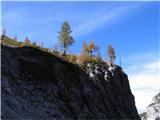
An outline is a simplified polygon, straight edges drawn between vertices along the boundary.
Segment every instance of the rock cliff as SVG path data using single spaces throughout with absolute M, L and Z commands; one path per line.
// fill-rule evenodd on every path
M 21 47 L 17 48 L 2 45 L 1 50 L 1 105 L 2 119 L 140 119 L 136 108 L 135 103 L 134 97 L 130 89 L 128 78 L 126 74 L 122 70 L 119 66 L 115 66 L 110 68 L 106 65 L 94 65 L 91 68 L 90 65 L 86 66 L 86 71 L 81 69 L 78 65 L 74 65 L 48 53 L 35 48 L 29 47 Z

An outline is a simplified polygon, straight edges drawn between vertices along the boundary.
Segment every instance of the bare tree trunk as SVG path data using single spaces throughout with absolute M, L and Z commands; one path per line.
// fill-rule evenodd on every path
M 64 53 L 62 54 L 66 55 L 66 49 L 64 49 Z
M 93 51 L 91 51 L 91 64 L 92 68 L 93 66 L 92 54 Z
M 64 43 L 64 50 L 63 54 L 65 57 L 66 53 L 66 45 Z

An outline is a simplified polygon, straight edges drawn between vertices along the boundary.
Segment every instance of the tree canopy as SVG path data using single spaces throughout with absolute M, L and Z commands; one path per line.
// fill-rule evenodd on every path
M 75 42 L 72 36 L 70 35 L 72 31 L 71 30 L 69 23 L 66 21 L 62 24 L 59 38 L 59 42 L 61 46 L 62 46 L 64 50 L 63 49 L 63 54 L 66 55 L 66 52 L 67 48 Z

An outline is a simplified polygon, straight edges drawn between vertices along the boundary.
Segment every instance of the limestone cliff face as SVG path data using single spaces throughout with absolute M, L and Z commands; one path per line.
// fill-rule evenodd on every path
M 129 82 L 126 74 L 122 71 L 120 67 L 116 66 L 111 70 L 105 65 L 94 66 L 93 69 L 87 68 L 86 67 L 87 71 L 82 70 L 81 68 L 76 65 L 66 62 L 61 59 L 47 53 L 34 48 L 28 47 L 15 48 L 11 47 L 3 46 L 1 48 L 1 89 L 2 99 L 1 97 L 2 113 L 2 119 L 128 119 L 139 119 L 139 115 L 135 106 L 134 96 L 132 94 L 129 86 Z

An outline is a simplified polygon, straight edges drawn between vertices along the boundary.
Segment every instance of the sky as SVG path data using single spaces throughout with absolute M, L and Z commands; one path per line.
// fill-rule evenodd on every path
M 19 41 L 23 41 L 27 35 L 32 42 L 42 43 L 43 41 L 45 47 L 49 48 L 53 48 L 54 45 L 58 43 L 58 39 L 59 33 L 61 26 L 64 21 L 68 21 L 70 25 L 73 32 L 71 34 L 76 42 L 72 45 L 74 46 L 69 47 L 68 52 L 72 51 L 74 54 L 78 54 L 81 49 L 83 41 L 89 42 L 93 40 L 98 47 L 99 45 L 101 55 L 105 61 L 107 56 L 106 53 L 107 45 L 111 43 L 114 48 L 116 53 L 116 59 L 115 63 L 119 65 L 119 59 L 121 56 L 122 65 L 123 69 L 128 75 L 131 89 L 135 97 L 137 107 L 139 112 L 143 112 L 147 106 L 151 101 L 152 97 L 157 93 L 160 92 L 160 71 L 159 73 L 160 66 L 159 57 L 160 47 L 159 25 L 160 13 L 160 2 L 133 2 L 129 1 L 125 2 L 120 1 L 114 2 L 115 1 L 104 2 L 106 1 L 100 2 L 97 1 L 93 2 L 52 2 L 43 2 L 45 1 L 37 2 L 14 2 L 16 1 L 8 2 L 4 2 L 4 0 L 1 4 L 1 29 L 6 28 L 8 36 L 12 38 L 17 35 Z

